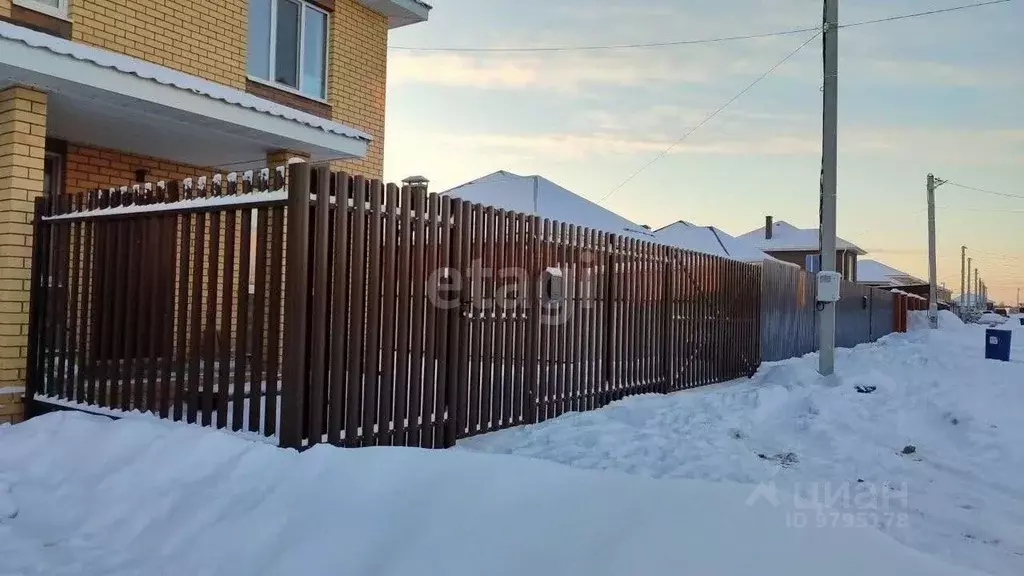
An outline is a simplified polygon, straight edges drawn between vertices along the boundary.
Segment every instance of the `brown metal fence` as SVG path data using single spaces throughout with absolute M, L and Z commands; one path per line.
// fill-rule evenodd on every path
M 757 368 L 759 268 L 428 193 L 421 188 L 386 186 L 376 181 L 296 167 L 291 179 L 289 237 L 311 239 L 289 245 L 289 289 L 286 300 L 295 311 L 286 313 L 286 382 L 309 383 L 285 390 L 281 443 L 290 446 L 327 442 L 348 446 L 393 445 L 440 447 L 452 445 L 460 438 L 552 418 L 569 411 L 590 410 L 631 394 L 671 391 L 751 374 Z M 316 205 L 308 217 L 295 208 L 311 201 Z
M 29 338 L 28 394 L 36 401 L 116 414 L 133 409 L 172 419 L 277 437 L 282 446 L 299 447 L 325 442 L 347 446 L 390 445 L 440 447 L 453 445 L 459 438 L 553 418 L 568 411 L 591 410 L 631 394 L 668 392 L 753 374 L 761 360 L 762 268 L 432 194 L 416 186 L 399 186 L 295 164 L 287 171 L 101 191 L 37 204 Z
M 48 402 L 89 409 L 151 412 L 165 418 L 272 435 L 276 434 L 276 403 L 280 385 L 281 284 L 285 269 L 283 257 L 285 192 L 269 192 L 283 186 L 283 172 L 264 171 L 239 178 L 187 181 L 89 192 L 36 203 L 27 373 L 29 393 Z

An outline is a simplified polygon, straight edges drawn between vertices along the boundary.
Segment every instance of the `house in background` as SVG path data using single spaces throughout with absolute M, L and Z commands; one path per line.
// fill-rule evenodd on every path
M 293 157 L 325 162 L 371 178 L 382 176 L 388 30 L 427 20 L 431 7 L 418 0 L 194 0 L 169 3 L 144 0 L 0 0 L 0 251 L 0 276 L 13 281 L 28 280 L 31 256 L 33 203 L 39 197 L 129 185 L 141 181 L 171 180 L 286 162 Z M 0 422 L 25 381 L 28 288 L 0 289 L 0 325 L 5 330 L 0 355 Z
M 522 176 L 506 171 L 499 171 L 450 189 L 441 193 L 473 202 L 586 227 L 650 242 L 655 242 L 659 239 L 646 227 L 631 221 L 538 175 Z
M 874 260 L 862 260 L 858 262 L 857 283 L 882 289 L 894 289 L 928 299 L 930 295 L 930 282 L 922 279 Z M 937 304 L 940 309 L 948 309 L 953 300 L 951 290 L 942 285 L 937 287 L 936 292 Z
M 928 284 L 926 281 L 877 261 L 868 259 L 858 261 L 857 283 L 879 288 L 910 286 Z
M 772 257 L 744 242 L 713 226 L 697 226 L 689 222 L 681 220 L 658 229 L 654 232 L 660 243 L 702 253 L 714 255 L 750 263 L 760 263 Z
M 800 229 L 784 221 L 773 222 L 773 216 L 767 216 L 765 226 L 739 236 L 738 240 L 746 242 L 776 259 L 793 264 L 810 271 L 820 270 L 820 242 L 818 229 Z M 856 281 L 858 276 L 857 265 L 858 257 L 867 254 L 864 250 L 844 239 L 836 237 L 836 268 L 845 280 Z

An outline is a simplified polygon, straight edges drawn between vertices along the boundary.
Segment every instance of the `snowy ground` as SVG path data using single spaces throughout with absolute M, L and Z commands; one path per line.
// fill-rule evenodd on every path
M 754 379 L 664 396 L 634 397 L 594 412 L 567 415 L 538 425 L 503 431 L 462 441 L 461 449 L 528 456 L 586 469 L 615 470 L 646 477 L 695 479 L 759 484 L 831 503 L 839 518 L 874 524 L 902 543 L 952 563 L 1000 575 L 1024 575 L 1024 329 L 1016 318 L 1002 327 L 1014 329 L 1011 363 L 984 360 L 984 326 L 963 325 L 944 312 L 940 332 L 924 331 L 925 313 L 915 313 L 911 333 L 893 335 L 880 342 L 837 352 L 837 376 L 825 381 L 816 374 L 817 355 L 763 366 Z M 876 507 L 888 493 L 888 514 Z M 906 446 L 914 445 L 914 453 L 902 454 Z
M 604 575 L 837 576 L 971 575 L 897 543 L 874 529 L 831 522 L 826 512 L 775 493 L 752 499 L 751 486 L 690 480 L 653 480 L 612 472 L 583 471 L 541 461 L 460 451 L 431 451 L 403 448 L 340 449 L 321 445 L 301 455 L 208 429 L 147 419 L 110 420 L 101 416 L 67 412 L 47 415 L 17 426 L 0 428 L 0 574 L 116 576 L 162 574 L 187 575 L 405 575 L 454 576 L 507 575 L 598 576 Z
M 932 333 L 917 331 L 840 353 L 837 378 L 823 383 L 814 373 L 814 356 L 766 366 L 754 379 L 672 395 L 634 398 L 601 410 L 469 440 L 449 452 L 394 448 L 340 449 L 322 445 L 300 454 L 213 430 L 145 418 L 116 420 L 74 412 L 55 413 L 0 429 L 0 575 L 370 575 L 481 576 L 523 574 L 570 576 L 687 574 L 721 576 L 920 576 L 1024 573 L 1024 448 L 1024 327 L 1015 327 L 1014 364 L 983 361 L 983 328 L 959 326 Z M 531 459 L 476 451 L 507 452 L 536 457 Z M 857 393 L 855 386 L 874 386 L 872 393 Z M 815 491 L 828 509 L 810 501 Z

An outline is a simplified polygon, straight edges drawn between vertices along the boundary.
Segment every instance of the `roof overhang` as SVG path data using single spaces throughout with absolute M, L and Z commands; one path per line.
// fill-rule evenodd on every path
M 358 0 L 361 4 L 387 17 L 389 28 L 393 29 L 426 21 L 433 6 L 418 0 Z
M 192 165 L 214 167 L 262 163 L 267 152 L 284 149 L 308 153 L 312 161 L 365 156 L 370 136 L 347 126 L 251 95 L 245 92 L 121 54 L 57 38 L 0 21 L 0 90 L 11 85 L 32 86 L 48 93 L 47 135 L 77 143 L 121 150 Z

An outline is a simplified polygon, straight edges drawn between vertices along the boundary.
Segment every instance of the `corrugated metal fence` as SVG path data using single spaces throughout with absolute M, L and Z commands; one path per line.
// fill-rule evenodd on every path
M 815 307 L 815 275 L 793 266 L 779 262 L 766 261 L 762 268 L 763 281 L 761 299 L 762 304 L 761 351 L 763 361 L 777 361 L 818 351 L 818 318 Z M 836 307 L 836 345 L 840 347 L 853 347 L 859 344 L 873 341 L 894 331 L 897 326 L 894 316 L 895 297 L 892 293 L 843 280 L 840 291 L 840 299 Z

